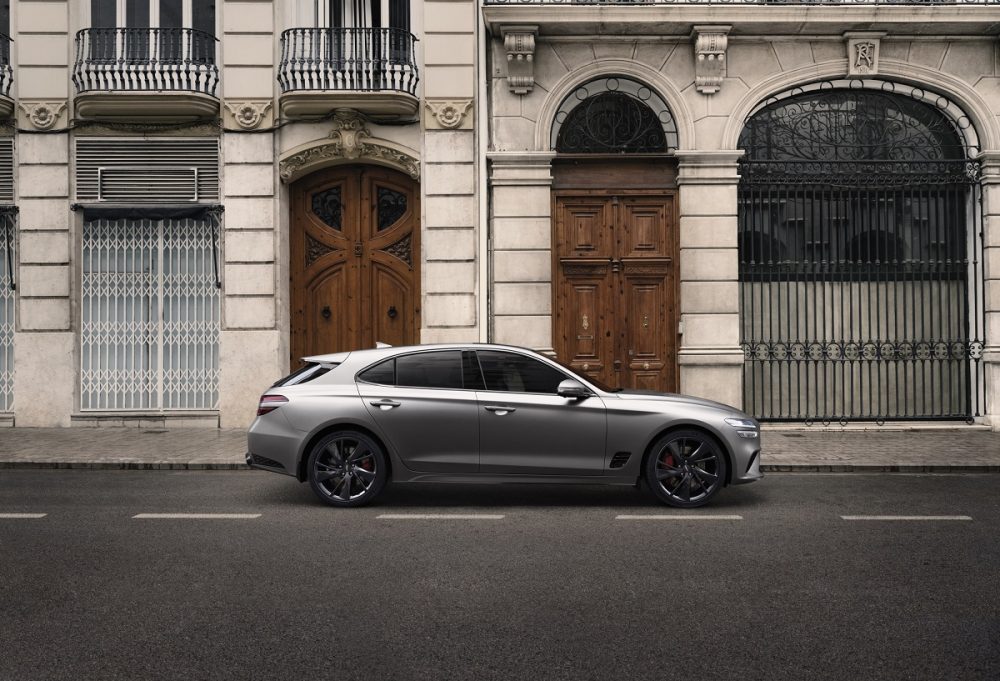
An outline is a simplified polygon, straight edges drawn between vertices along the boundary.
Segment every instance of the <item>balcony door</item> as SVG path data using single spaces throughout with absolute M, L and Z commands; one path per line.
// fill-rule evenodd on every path
M 160 63 L 179 63 L 187 59 L 194 62 L 214 63 L 215 7 L 214 0 L 90 0 L 91 27 L 98 30 L 91 36 L 91 58 L 122 59 L 129 63 L 139 63 L 154 60 Z
M 393 28 L 410 32 L 410 0 L 299 0 L 298 23 L 303 26 L 312 26 L 318 28 Z

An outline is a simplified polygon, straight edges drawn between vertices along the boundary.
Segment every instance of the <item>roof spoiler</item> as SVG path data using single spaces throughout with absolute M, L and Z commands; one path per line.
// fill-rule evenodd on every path
M 393 345 L 389 344 L 379 341 L 376 341 L 375 348 L 378 349 L 391 348 L 392 346 Z

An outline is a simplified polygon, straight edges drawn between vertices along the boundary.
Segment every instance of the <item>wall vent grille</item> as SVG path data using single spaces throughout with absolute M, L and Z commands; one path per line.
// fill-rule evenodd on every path
M 217 138 L 139 138 L 129 139 L 81 138 L 76 141 L 76 195 L 78 201 L 136 203 L 214 201 L 219 200 L 219 151 Z
M 13 184 L 14 168 L 13 149 L 14 143 L 12 137 L 4 137 L 0 139 L 0 201 L 7 201 L 12 202 L 14 199 L 14 191 Z

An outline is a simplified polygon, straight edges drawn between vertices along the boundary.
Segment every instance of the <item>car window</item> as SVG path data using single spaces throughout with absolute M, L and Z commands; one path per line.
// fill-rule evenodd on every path
M 463 389 L 463 371 L 462 354 L 460 350 L 448 351 L 428 352 L 401 356 L 396 358 L 396 385 L 402 387 L 415 387 Z
M 485 386 L 481 370 L 476 355 L 475 351 L 463 351 L 462 355 L 463 359 L 464 385 L 465 389 L 474 390 L 485 390 Z
M 558 370 L 537 360 L 518 354 L 499 351 L 478 351 L 478 356 L 485 381 L 487 390 L 498 391 L 557 394 L 558 384 L 568 377 Z
M 395 385 L 395 359 L 389 359 L 378 364 L 362 372 L 358 376 L 359 379 L 366 382 L 383 385 Z

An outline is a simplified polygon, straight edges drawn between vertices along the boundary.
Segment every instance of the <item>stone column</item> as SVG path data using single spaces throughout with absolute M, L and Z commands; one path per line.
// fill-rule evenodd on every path
M 680 150 L 675 153 L 679 161 L 680 213 L 681 342 L 679 354 L 681 392 L 715 400 L 738 407 L 743 403 L 742 381 L 743 353 L 740 347 L 737 217 L 737 161 L 743 152 L 739 150 L 702 151 Z
M 287 372 L 287 354 L 277 318 L 276 270 L 278 235 L 275 205 L 277 183 L 273 132 L 255 132 L 273 124 L 274 70 L 274 6 L 270 0 L 228 0 L 221 6 L 224 45 L 222 69 L 223 122 L 230 131 L 222 134 L 222 191 L 225 210 L 223 217 L 223 302 L 220 344 L 220 427 L 246 427 L 254 418 L 258 397 L 274 380 Z
M 984 260 L 983 270 L 984 284 L 983 306 L 985 317 L 985 347 L 983 355 L 986 401 L 985 410 L 988 422 L 994 431 L 1000 431 L 1000 151 L 989 151 L 981 154 L 983 180 Z
M 18 208 L 17 319 L 14 342 L 14 397 L 15 425 L 35 427 L 69 426 L 71 414 L 78 408 L 79 361 L 73 329 L 71 297 L 72 263 L 75 250 L 70 209 L 68 133 L 36 134 L 25 132 L 17 134 L 15 184 Z M 66 126 L 68 120 L 70 35 L 68 2 L 21 2 L 17 4 L 13 47 L 18 64 L 15 76 L 18 128 L 40 132 Z
M 491 210 L 492 328 L 491 341 L 526 346 L 553 355 L 552 300 L 552 283 L 551 166 L 554 152 L 493 152 L 488 155 L 490 166 Z
M 480 290 L 477 273 L 478 171 L 474 130 L 476 99 L 476 4 L 470 0 L 436 0 L 424 3 L 424 34 L 422 41 L 424 67 L 421 77 L 424 89 L 423 122 L 423 169 L 421 183 L 424 219 L 422 226 L 422 280 L 421 343 L 466 342 L 479 340 L 478 297 Z

